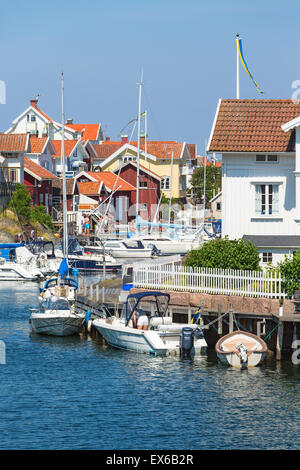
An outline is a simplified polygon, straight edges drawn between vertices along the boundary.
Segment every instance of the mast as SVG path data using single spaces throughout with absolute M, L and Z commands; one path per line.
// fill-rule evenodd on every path
M 137 153 L 137 174 L 136 195 L 136 233 L 138 233 L 138 227 L 139 205 L 139 190 L 140 168 L 140 138 L 141 116 L 141 105 L 142 85 L 143 74 L 142 72 L 141 81 L 139 84 L 139 95 L 138 116 L 138 132 Z
M 67 219 L 67 209 L 66 186 L 65 162 L 64 132 L 64 124 L 65 120 L 64 111 L 64 75 L 62 71 L 61 78 L 61 100 L 62 122 L 62 132 L 61 155 L 61 159 L 63 171 L 62 173 L 63 175 L 63 253 L 66 260 L 68 257 L 68 242 Z
M 236 99 L 240 99 L 240 95 L 239 78 L 239 34 L 236 34 Z

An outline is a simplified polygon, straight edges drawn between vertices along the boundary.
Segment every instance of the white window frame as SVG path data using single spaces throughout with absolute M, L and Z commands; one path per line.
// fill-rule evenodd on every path
M 164 190 L 170 190 L 170 176 L 163 176 L 163 178 L 161 182 L 161 189 Z

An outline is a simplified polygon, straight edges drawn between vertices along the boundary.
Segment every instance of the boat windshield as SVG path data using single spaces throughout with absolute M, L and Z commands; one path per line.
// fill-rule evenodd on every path
M 136 312 L 143 311 L 144 314 L 146 314 L 160 317 L 165 315 L 167 311 L 170 298 L 170 294 L 159 292 L 143 292 L 139 293 L 133 294 L 128 295 L 123 314 L 125 317 L 125 323 L 127 326 L 135 310 Z
M 70 307 L 68 301 L 65 299 L 58 299 L 54 300 L 50 299 L 45 299 L 42 303 L 41 307 L 45 310 L 70 310 Z

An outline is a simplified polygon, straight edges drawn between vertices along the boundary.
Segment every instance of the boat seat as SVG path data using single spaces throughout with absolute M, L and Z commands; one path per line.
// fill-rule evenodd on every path
M 151 317 L 150 320 L 150 326 L 154 327 L 158 327 L 160 325 L 168 325 L 172 324 L 172 317 L 168 317 L 170 316 L 166 317 Z

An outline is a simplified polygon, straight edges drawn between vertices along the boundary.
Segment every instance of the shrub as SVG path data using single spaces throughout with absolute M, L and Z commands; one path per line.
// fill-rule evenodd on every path
M 185 265 L 193 267 L 203 267 L 242 270 L 252 270 L 256 271 L 261 269 L 259 265 L 260 258 L 256 246 L 249 241 L 246 244 L 242 239 L 230 240 L 227 237 L 222 239 L 214 239 L 205 243 L 198 250 L 193 250 L 189 253 L 185 262 Z
M 16 183 L 16 188 L 12 195 L 11 199 L 9 203 L 9 207 L 12 211 L 16 213 L 19 218 L 24 222 L 29 222 L 30 218 L 31 211 L 30 207 L 32 200 L 29 192 L 25 185 L 20 183 Z
M 38 205 L 40 206 L 35 206 L 32 208 L 31 215 L 31 221 L 34 222 L 38 222 L 49 227 L 49 228 L 53 230 L 54 226 L 53 225 L 52 217 L 47 213 L 46 214 L 46 209 L 44 205 Z
M 285 256 L 285 260 L 279 264 L 280 272 L 283 279 L 282 283 L 282 287 L 288 296 L 292 296 L 295 290 L 300 290 L 300 253 L 296 252 L 292 258 Z

